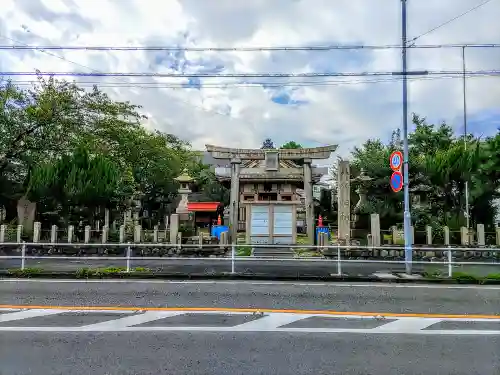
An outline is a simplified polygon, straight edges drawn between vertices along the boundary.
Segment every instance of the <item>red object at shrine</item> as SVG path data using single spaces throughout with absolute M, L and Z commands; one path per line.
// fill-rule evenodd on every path
M 221 217 L 219 214 L 217 221 L 217 225 L 220 225 L 218 226 L 222 225 Z
M 319 215 L 318 220 L 318 227 L 323 227 L 323 219 L 321 215 Z

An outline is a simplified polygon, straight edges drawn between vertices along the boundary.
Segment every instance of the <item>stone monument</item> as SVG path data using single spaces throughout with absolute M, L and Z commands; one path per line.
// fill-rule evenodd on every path
M 338 207 L 338 241 L 348 244 L 350 243 L 350 236 L 351 226 L 350 221 L 351 217 L 350 202 L 350 168 L 349 161 L 339 160 L 337 172 L 337 185 Z
M 24 197 L 19 200 L 17 205 L 18 221 L 18 225 L 22 225 L 24 233 L 32 233 L 33 229 L 33 226 L 35 218 L 36 207 L 36 203 L 30 201 Z

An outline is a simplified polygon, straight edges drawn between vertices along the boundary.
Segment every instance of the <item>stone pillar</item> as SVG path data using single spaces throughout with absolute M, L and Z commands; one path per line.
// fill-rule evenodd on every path
M 496 245 L 499 246 L 500 246 L 500 227 L 497 227 L 496 230 Z
M 119 229 L 119 243 L 125 243 L 125 233 L 126 227 L 125 225 L 121 225 Z
M 375 247 L 380 247 L 381 245 L 381 239 L 380 222 L 380 218 L 379 214 L 374 213 L 370 215 L 371 223 L 371 232 L 372 246 Z
M 393 245 L 396 245 L 398 241 L 399 237 L 399 231 L 398 231 L 396 226 L 392 226 L 391 228 L 392 242 Z
M 57 234 L 58 229 L 57 225 L 52 225 L 51 230 L 51 235 L 50 242 L 53 244 L 57 242 Z
M 72 243 L 74 231 L 74 227 L 75 226 L 72 225 L 68 226 L 67 238 L 68 242 L 68 243 Z
M 413 246 L 415 243 L 415 230 L 414 226 L 410 226 L 410 237 L 411 237 L 410 241 L 412 242 L 410 242 Z
M 140 243 L 141 241 L 142 229 L 141 225 L 135 225 L 134 230 L 134 242 L 136 243 Z
M 0 243 L 5 243 L 5 237 L 6 229 L 6 225 L 0 225 Z
M 109 227 L 105 226 L 103 226 L 102 231 L 101 237 L 101 241 L 103 244 L 107 243 L 109 230 Z
M 231 178 L 230 201 L 230 218 L 231 240 L 235 244 L 237 240 L 238 221 L 239 205 L 239 194 L 240 196 L 239 187 L 239 180 L 241 159 L 235 158 L 231 160 Z
M 477 224 L 477 245 L 480 246 L 484 246 L 486 245 L 485 240 L 485 229 L 484 224 Z
M 87 225 L 84 229 L 84 243 L 88 243 L 90 242 L 91 234 L 91 226 Z
M 337 176 L 338 175 L 337 193 L 338 197 L 338 235 L 339 239 L 345 239 L 347 244 L 350 242 L 350 231 L 351 227 L 350 222 L 351 217 L 350 204 L 350 167 L 348 161 L 342 160 L 338 162 Z
M 41 231 L 41 223 L 39 222 L 34 222 L 33 227 L 33 241 L 34 243 L 38 243 L 40 241 Z
M 466 246 L 469 245 L 469 233 L 468 228 L 464 227 L 462 227 L 460 228 L 461 238 L 461 244 L 462 246 Z
M 448 226 L 444 226 L 443 229 L 444 244 L 445 246 L 449 246 L 450 244 L 450 231 Z
M 313 192 L 313 183 L 312 178 L 311 159 L 304 159 L 303 172 L 304 170 L 304 182 L 305 204 L 306 222 L 307 234 L 308 240 L 310 244 L 314 244 L 315 234 L 315 220 L 314 215 Z
M 104 212 L 104 227 L 105 225 L 108 229 L 110 226 L 110 210 L 106 208 Z
M 432 227 L 430 226 L 426 226 L 426 244 L 428 245 L 432 245 L 433 240 L 432 233 Z
M 177 214 L 172 214 L 170 218 L 170 244 L 177 244 L 177 238 L 179 227 L 179 215 Z
M 154 243 L 158 243 L 158 237 L 159 229 L 159 225 L 155 225 L 153 231 L 153 241 Z
M 23 227 L 24 226 L 20 224 L 17 226 L 16 241 L 17 243 L 21 243 L 22 239 Z

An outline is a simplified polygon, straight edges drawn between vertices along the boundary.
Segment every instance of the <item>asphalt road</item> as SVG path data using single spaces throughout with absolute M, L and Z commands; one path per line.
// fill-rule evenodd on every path
M 338 272 L 337 261 L 320 261 L 268 260 L 253 260 L 240 259 L 235 261 L 235 272 L 264 275 L 270 277 L 280 276 L 284 277 L 309 276 L 329 276 Z M 173 274 L 207 274 L 231 272 L 231 260 L 218 258 L 214 259 L 207 258 L 202 260 L 186 258 L 181 260 L 170 259 L 150 260 L 145 259 L 131 261 L 131 268 L 141 267 Z M 77 257 L 73 260 L 41 259 L 26 259 L 25 267 L 39 267 L 46 271 L 75 271 L 82 268 L 94 268 L 123 267 L 127 264 L 123 258 L 114 260 L 89 260 Z M 343 262 L 342 267 L 342 274 L 368 276 L 378 272 L 405 272 L 405 264 L 391 263 L 367 263 Z M 19 259 L 0 260 L 0 269 L 8 269 L 19 268 L 21 264 Z M 413 267 L 415 272 L 423 271 L 423 266 L 418 264 Z
M 26 323 L 17 319 L 17 326 L 25 326 L 24 331 L 9 330 L 13 322 L 0 323 L 0 334 L 0 374 L 7 375 L 137 374 L 325 374 L 385 375 L 390 374 L 497 375 L 500 367 L 500 334 L 442 334 L 439 330 L 432 334 L 400 333 L 397 328 L 383 333 L 367 330 L 356 333 L 340 332 L 328 333 L 311 330 L 306 332 L 246 331 L 231 328 L 219 331 L 215 328 L 207 331 L 184 328 L 179 331 L 160 331 L 154 324 L 139 331 L 96 331 L 64 332 L 45 327 L 46 332 L 37 332 L 29 327 L 42 325 L 43 316 L 37 323 Z M 84 307 L 137 310 L 150 308 L 233 308 L 313 310 L 343 314 L 417 314 L 423 317 L 407 319 L 403 330 L 426 319 L 429 325 L 436 323 L 429 314 L 460 315 L 500 315 L 500 287 L 474 286 L 476 287 L 372 284 L 355 284 L 267 282 L 111 281 L 82 281 L 2 280 L 0 284 L 0 303 L 3 307 L 17 305 L 44 307 L 40 314 L 53 314 L 54 306 Z M 55 325 L 73 324 L 54 316 Z M 487 323 L 495 330 L 490 325 L 500 324 L 499 319 Z

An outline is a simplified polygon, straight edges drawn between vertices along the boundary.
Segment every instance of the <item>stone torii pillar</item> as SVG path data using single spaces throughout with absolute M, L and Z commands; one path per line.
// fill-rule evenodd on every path
M 237 239 L 238 225 L 239 201 L 240 192 L 239 185 L 240 169 L 241 159 L 237 158 L 231 158 L 231 177 L 230 200 L 230 221 L 231 239 L 232 243 L 236 243 Z
M 303 164 L 304 172 L 304 185 L 305 201 L 306 223 L 308 240 L 310 243 L 314 243 L 315 232 L 314 225 L 314 215 L 313 192 L 312 171 L 311 167 L 312 159 L 304 159 L 304 166 Z

